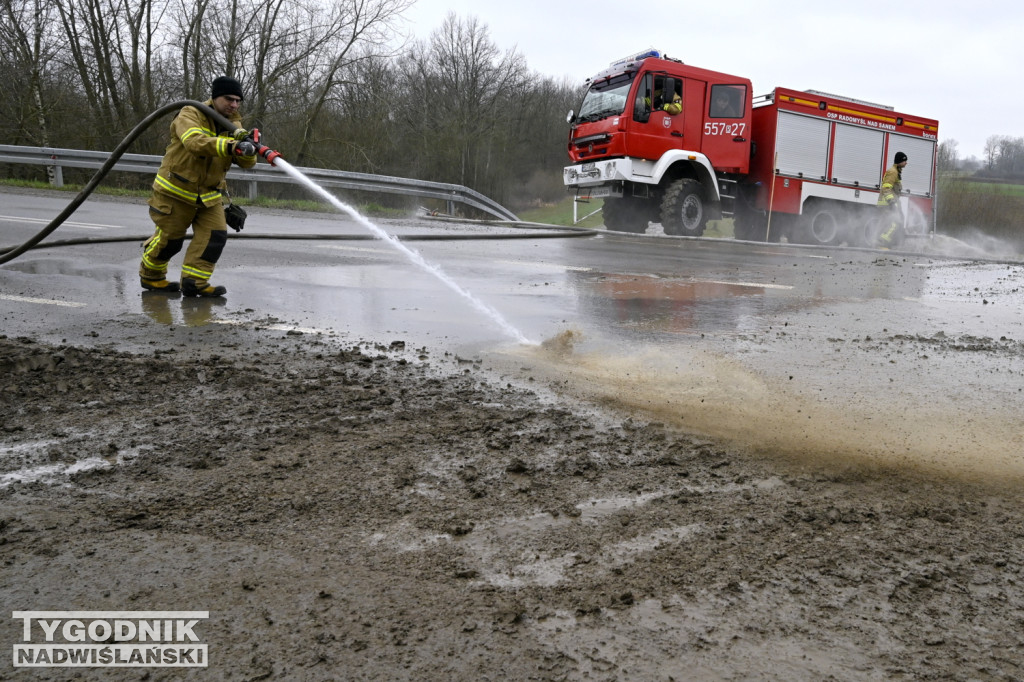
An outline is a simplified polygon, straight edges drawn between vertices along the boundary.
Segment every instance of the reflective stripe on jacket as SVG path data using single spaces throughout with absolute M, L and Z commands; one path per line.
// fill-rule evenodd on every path
M 233 157 L 229 130 L 218 135 L 215 122 L 193 106 L 185 106 L 170 123 L 170 141 L 153 184 L 154 191 L 191 204 L 200 203 L 206 206 L 215 205 L 221 201 L 222 193 L 226 186 L 226 174 L 233 161 L 243 168 L 252 168 L 256 162 L 256 156 Z M 237 115 L 229 120 L 239 125 L 242 118 Z M 205 104 L 212 107 L 212 100 L 208 100 Z
M 876 205 L 889 205 L 895 202 L 902 193 L 901 170 L 894 164 L 885 173 L 883 177 L 878 200 Z
M 678 93 L 674 93 L 673 101 L 671 103 L 665 102 L 660 109 L 672 115 L 677 115 L 682 111 L 681 98 Z M 652 105 L 650 97 L 645 97 L 644 102 L 649 109 Z M 654 95 L 656 100 L 661 98 L 661 89 L 655 91 Z

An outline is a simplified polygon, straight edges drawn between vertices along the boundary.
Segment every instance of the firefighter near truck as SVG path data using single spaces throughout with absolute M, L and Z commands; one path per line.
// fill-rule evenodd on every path
M 751 80 L 692 66 L 650 50 L 614 63 L 590 79 L 578 113 L 570 111 L 568 153 L 573 164 L 563 169 L 563 182 L 579 203 L 602 198 L 604 223 L 609 230 L 643 233 L 653 221 L 661 224 L 666 235 L 702 236 L 708 221 L 731 217 L 736 239 L 826 245 L 876 246 L 883 214 L 891 223 L 891 214 L 877 208 L 883 174 L 897 152 L 904 152 L 910 160 L 903 172 L 900 202 L 903 236 L 926 235 L 933 229 L 938 123 L 935 119 L 899 113 L 890 107 L 812 90 L 804 91 L 778 87 L 767 95 L 753 96 Z

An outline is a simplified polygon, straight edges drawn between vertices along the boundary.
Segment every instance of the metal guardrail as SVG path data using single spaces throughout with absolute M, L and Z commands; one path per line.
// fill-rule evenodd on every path
M 454 213 L 454 203 L 465 204 L 503 220 L 518 221 L 517 215 L 475 190 L 459 185 L 396 177 L 297 166 L 299 171 L 322 187 L 399 194 L 447 201 L 448 213 Z M 99 169 L 111 154 L 106 152 L 42 147 L 0 145 L 0 163 L 42 165 L 54 168 L 56 186 L 63 186 L 62 168 Z M 257 187 L 260 182 L 299 184 L 294 178 L 262 162 L 250 170 L 234 168 L 227 173 L 228 180 L 248 182 L 248 197 L 253 200 L 258 196 Z M 155 174 L 162 160 L 160 156 L 125 153 L 111 169 L 115 171 Z

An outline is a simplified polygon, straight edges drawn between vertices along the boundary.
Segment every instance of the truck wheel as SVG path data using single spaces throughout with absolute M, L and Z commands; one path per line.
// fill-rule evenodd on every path
M 604 226 L 610 230 L 642 234 L 647 230 L 648 222 L 646 212 L 640 201 L 626 197 L 622 198 L 605 198 L 602 210 Z
M 836 245 L 842 242 L 844 235 L 844 229 L 839 214 L 831 208 L 819 208 L 804 216 L 804 242 L 809 244 L 822 245 Z
M 924 215 L 912 206 L 905 223 L 905 234 L 913 236 L 920 236 L 927 235 L 930 230 L 930 226 Z
M 703 234 L 707 220 L 703 188 L 696 180 L 684 178 L 671 183 L 666 191 L 661 204 L 661 223 L 666 234 L 681 236 L 699 236 Z

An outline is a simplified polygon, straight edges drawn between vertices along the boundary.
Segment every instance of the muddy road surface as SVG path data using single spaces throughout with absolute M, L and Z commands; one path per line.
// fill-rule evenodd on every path
M 481 357 L 462 357 L 389 339 L 358 342 L 224 324 L 200 329 L 162 327 L 146 351 L 43 342 L 18 336 L 0 337 L 0 590 L 7 613 L 1 633 L 7 656 L 24 637 L 14 611 L 209 611 L 194 631 L 208 648 L 208 668 L 16 668 L 9 657 L 0 670 L 3 679 L 170 680 L 1024 680 L 1024 524 L 1018 470 L 965 472 L 796 447 L 740 447 L 735 440 L 711 438 L 604 393 L 590 398 L 539 371 L 505 375 Z M 874 339 L 865 353 L 955 353 L 958 339 Z M 566 336 L 508 365 L 557 364 L 574 345 Z M 1020 461 L 1020 434 L 1004 446 L 1009 460 Z M 1020 345 L 1005 341 L 996 350 L 1020 358 Z

